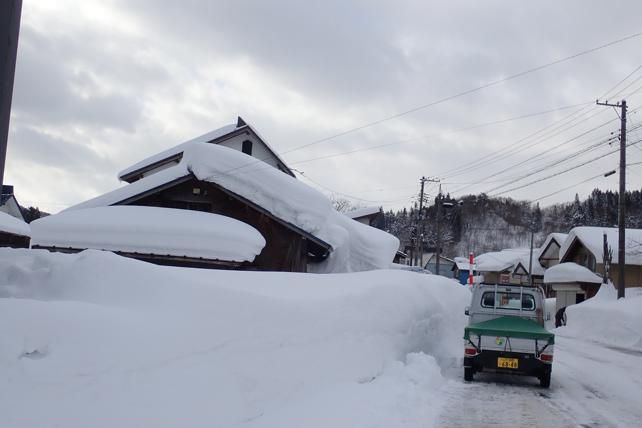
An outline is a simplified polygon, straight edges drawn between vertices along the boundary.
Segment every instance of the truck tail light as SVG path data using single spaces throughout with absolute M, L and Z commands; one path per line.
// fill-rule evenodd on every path
M 478 354 L 477 350 L 473 347 L 466 346 L 465 349 L 465 356 L 474 356 Z
M 539 359 L 543 362 L 545 362 L 552 363 L 553 359 L 553 355 L 551 354 L 541 354 Z

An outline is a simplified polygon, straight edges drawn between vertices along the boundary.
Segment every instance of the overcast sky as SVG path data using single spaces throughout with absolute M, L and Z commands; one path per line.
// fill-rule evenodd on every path
M 534 185 L 513 189 L 615 151 L 618 141 L 605 142 L 620 130 L 615 109 L 594 106 L 594 100 L 608 93 L 612 103 L 626 97 L 629 108 L 630 143 L 642 138 L 642 114 L 635 114 L 642 105 L 642 37 L 636 37 L 575 58 L 381 123 L 306 147 L 299 147 L 387 118 L 608 43 L 641 32 L 642 2 L 636 1 L 404 1 L 342 1 L 82 0 L 24 0 L 17 62 L 5 181 L 15 186 L 19 203 L 55 212 L 122 185 L 115 177 L 120 170 L 150 155 L 232 122 L 240 115 L 254 126 L 291 167 L 304 174 L 298 177 L 327 194 L 348 198 L 358 205 L 409 206 L 418 192 L 420 176 L 440 177 L 444 191 L 460 195 L 482 192 L 531 200 L 568 188 L 539 202 L 544 206 L 587 196 L 594 187 L 617 190 L 617 175 L 590 179 L 618 167 L 617 153 Z M 627 175 L 628 188 L 641 189 L 642 165 L 632 165 Z M 642 143 L 628 148 L 628 163 L 642 162 Z M 436 195 L 436 183 L 425 187 L 430 196 Z

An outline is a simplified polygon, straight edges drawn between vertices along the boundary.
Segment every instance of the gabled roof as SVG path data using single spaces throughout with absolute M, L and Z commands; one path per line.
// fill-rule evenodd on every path
M 576 227 L 570 231 L 567 239 L 560 249 L 560 262 L 567 262 L 572 249 L 579 245 L 583 246 L 594 256 L 597 263 L 602 263 L 603 257 L 603 235 L 606 234 L 608 243 L 613 252 L 613 258 L 612 263 L 616 264 L 618 260 L 618 228 L 587 227 Z M 642 265 L 642 229 L 625 229 L 625 263 L 631 265 Z
M 539 261 L 546 260 L 555 260 L 559 259 L 559 250 L 566 240 L 569 234 L 557 233 L 550 233 L 547 237 L 540 250 L 540 254 L 538 258 Z M 557 251 L 557 257 L 553 254 Z
M 181 160 L 184 150 L 189 146 L 196 143 L 205 143 L 218 144 L 229 139 L 246 132 L 251 132 L 283 166 L 286 173 L 294 177 L 294 174 L 287 165 L 262 137 L 258 133 L 255 129 L 248 124 L 239 116 L 236 124 L 227 125 L 180 144 L 176 146 L 149 157 L 123 170 L 118 174 L 118 178 L 122 181 L 130 182 L 144 172 L 152 170 L 162 165 L 172 162 L 177 163 Z
M 377 206 L 372 206 L 370 207 L 358 208 L 354 210 L 344 213 L 349 217 L 353 219 L 358 219 L 360 218 L 373 216 L 379 214 L 381 211 L 381 207 Z

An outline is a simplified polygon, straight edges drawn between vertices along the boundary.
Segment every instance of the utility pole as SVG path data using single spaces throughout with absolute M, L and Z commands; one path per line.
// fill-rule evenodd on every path
M 621 103 L 611 104 L 607 102 L 602 103 L 596 101 L 597 105 L 609 106 L 614 108 L 621 107 L 621 112 L 620 117 L 621 121 L 620 142 L 620 158 L 619 193 L 618 226 L 618 299 L 625 297 L 625 286 L 624 281 L 625 269 L 625 197 L 626 187 L 625 182 L 626 160 L 626 117 L 627 105 L 625 100 L 622 100 Z
M 436 261 L 435 274 L 438 275 L 440 274 L 440 249 L 441 245 L 440 222 L 440 215 L 442 202 L 441 200 L 442 194 L 441 182 L 439 185 L 439 190 L 437 198 L 436 217 L 436 232 L 437 236 L 436 255 Z
M 420 179 L 421 187 L 419 205 L 419 211 L 417 219 L 416 230 L 415 248 L 416 248 L 414 259 L 415 261 L 415 265 L 418 266 L 421 264 L 423 251 L 423 241 L 423 211 L 424 189 L 424 185 L 427 180 L 424 176 Z
M 2 188 L 6 155 L 10 116 L 15 70 L 22 3 L 22 0 L 6 0 L 0 2 L 0 193 Z

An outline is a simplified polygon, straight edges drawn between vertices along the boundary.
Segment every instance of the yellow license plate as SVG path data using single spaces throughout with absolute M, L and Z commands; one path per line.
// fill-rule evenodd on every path
M 499 368 L 518 369 L 518 364 L 519 360 L 516 358 L 510 358 L 498 357 L 497 362 L 497 367 Z

